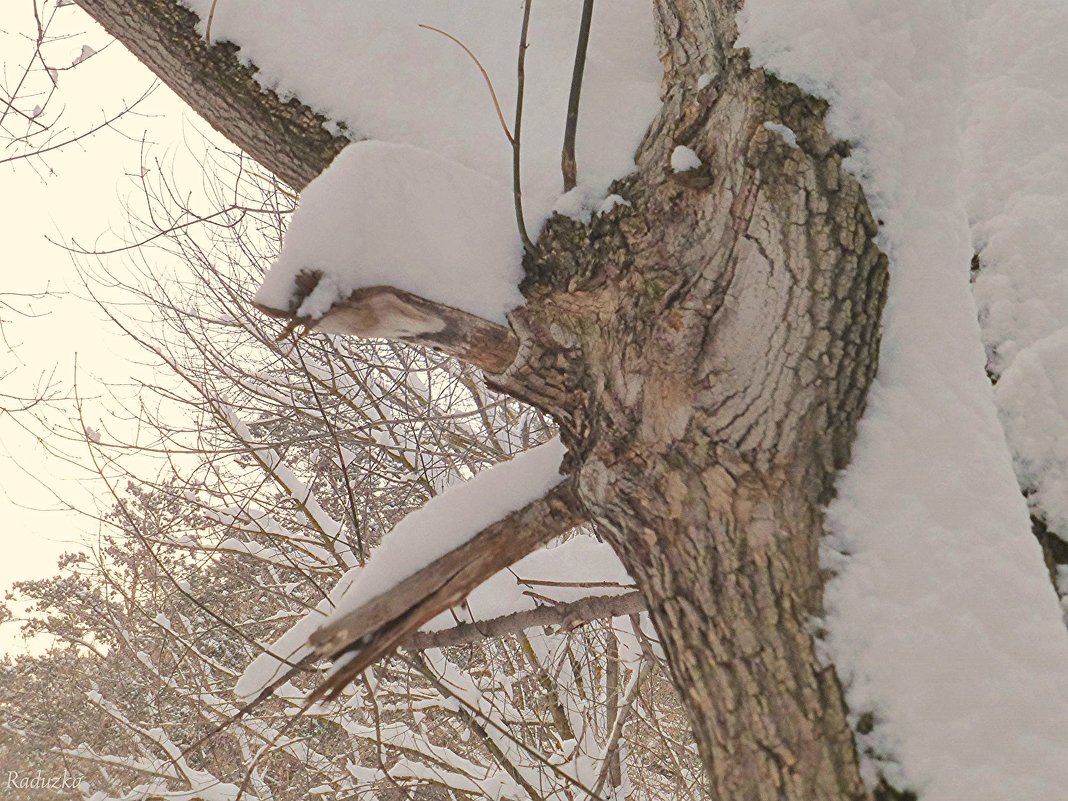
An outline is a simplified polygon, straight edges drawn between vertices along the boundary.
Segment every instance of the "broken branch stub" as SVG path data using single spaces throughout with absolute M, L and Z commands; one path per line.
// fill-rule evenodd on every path
M 298 293 L 291 310 L 283 310 L 256 303 L 256 308 L 270 316 L 303 324 L 321 332 L 400 341 L 437 350 L 478 367 L 491 374 L 499 374 L 512 363 L 518 351 L 519 341 L 510 328 L 447 305 L 435 302 L 389 286 L 379 286 L 357 289 L 346 298 L 336 301 L 324 315 L 318 318 L 302 317 L 295 310 L 320 281 L 321 272 L 302 272 L 297 279 Z
M 391 589 L 314 632 L 308 642 L 320 656 L 336 660 L 341 656 L 355 655 L 313 692 L 315 698 L 336 697 L 351 680 L 363 670 L 410 640 L 420 627 L 444 611 L 460 603 L 474 588 L 552 539 L 583 523 L 586 519 L 572 482 L 568 480 L 556 486 L 544 496 L 509 514 L 484 529 L 464 543 L 397 584 Z

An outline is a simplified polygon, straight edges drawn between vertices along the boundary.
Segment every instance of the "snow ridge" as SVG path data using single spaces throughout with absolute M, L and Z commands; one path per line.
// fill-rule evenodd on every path
M 1030 525 L 988 382 L 969 270 L 973 252 L 968 187 L 982 180 L 976 161 L 961 157 L 975 130 L 967 126 L 966 100 L 993 113 L 998 99 L 971 81 L 969 66 L 976 57 L 966 34 L 971 16 L 998 11 L 1001 36 L 1016 37 L 1020 4 L 992 0 L 946 4 L 915 0 L 887 3 L 834 0 L 748 0 L 739 45 L 749 47 L 758 63 L 832 101 L 830 123 L 835 134 L 856 143 L 851 163 L 884 225 L 880 243 L 891 258 L 891 279 L 880 365 L 854 450 L 853 462 L 839 481 L 839 496 L 828 511 L 827 565 L 836 572 L 825 596 L 829 652 L 846 684 L 851 710 L 871 713 L 877 725 L 869 742 L 899 762 L 887 778 L 918 790 L 924 801 L 1044 801 L 1063 797 L 1068 778 L 1068 637 Z M 1026 209 L 1001 197 L 996 213 L 989 197 L 987 214 L 1004 214 L 1027 226 Z M 1006 151 L 995 157 L 994 171 L 1010 183 L 1021 166 Z M 1040 42 L 1062 42 L 1068 25 L 1062 12 L 1057 27 L 1030 31 Z

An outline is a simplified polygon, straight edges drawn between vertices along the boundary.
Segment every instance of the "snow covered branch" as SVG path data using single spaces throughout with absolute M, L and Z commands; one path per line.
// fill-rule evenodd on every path
M 333 658 L 354 653 L 352 657 L 319 688 L 317 695 L 336 695 L 362 670 L 406 642 L 426 622 L 458 603 L 479 584 L 545 543 L 583 522 L 584 518 L 572 482 L 565 482 L 555 487 L 546 495 L 490 525 L 446 554 L 384 592 L 319 629 L 309 640 L 318 653 Z
M 522 252 L 510 214 L 510 188 L 455 161 L 414 146 L 366 140 L 351 146 L 302 193 L 299 207 L 287 229 L 284 246 L 256 296 L 257 307 L 269 314 L 298 321 L 327 332 L 407 341 L 440 350 L 497 374 L 513 361 L 519 345 L 508 326 L 507 313 L 525 302 L 517 287 L 522 277 Z
M 344 136 L 332 134 L 324 125 L 328 120 L 297 100 L 283 101 L 277 93 L 256 83 L 256 68 L 241 61 L 233 44 L 226 42 L 209 46 L 198 28 L 198 15 L 173 0 L 77 0 L 77 5 L 116 38 L 212 126 L 293 188 L 300 190 L 325 168 L 350 140 Z

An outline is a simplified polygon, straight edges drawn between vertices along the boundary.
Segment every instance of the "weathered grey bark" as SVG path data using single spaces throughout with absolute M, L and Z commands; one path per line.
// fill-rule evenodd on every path
M 879 320 L 886 287 L 886 260 L 873 243 L 875 228 L 860 187 L 840 169 L 844 150 L 824 129 L 825 104 L 755 69 L 732 46 L 739 0 L 654 0 L 664 49 L 664 103 L 637 156 L 639 170 L 613 189 L 629 202 L 585 224 L 562 218 L 551 219 L 526 263 L 525 305 L 512 316 L 519 347 L 514 361 L 491 378 L 496 386 L 555 415 L 569 449 L 566 469 L 575 476 L 579 498 L 639 584 L 663 643 L 717 799 L 815 801 L 867 798 L 834 669 L 819 663 L 809 629 L 821 610 L 822 579 L 816 552 L 835 471 L 845 464 L 877 358 Z M 234 124 L 260 126 L 242 133 L 241 143 L 273 170 L 277 147 L 271 127 L 247 117 Z M 695 149 L 704 166 L 678 175 L 667 166 L 677 144 Z M 137 7 L 133 0 L 78 0 L 86 7 Z M 763 123 L 785 124 L 796 134 L 796 148 Z M 202 91 L 248 93 L 250 88 L 226 89 L 208 81 Z M 322 149 L 310 144 L 306 165 L 322 162 Z M 128 26 L 114 29 L 123 41 L 140 35 Z M 157 50 L 160 44 L 139 42 L 141 50 Z M 216 100 L 197 107 L 218 111 Z

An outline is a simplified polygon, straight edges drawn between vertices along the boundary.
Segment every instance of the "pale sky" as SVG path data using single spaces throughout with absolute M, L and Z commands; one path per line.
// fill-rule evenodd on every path
M 15 351 L 0 340 L 0 391 L 9 394 L 30 394 L 39 377 L 54 370 L 57 384 L 69 388 L 77 359 L 81 391 L 92 394 L 93 380 L 127 381 L 138 369 L 131 361 L 137 352 L 91 302 L 85 299 L 70 255 L 45 239 L 93 243 L 100 235 L 123 228 L 123 198 L 133 190 L 125 174 L 139 171 L 142 136 L 152 143 L 152 154 L 162 157 L 181 146 L 183 131 L 194 119 L 191 111 L 163 85 L 139 108 L 143 116 L 124 118 L 117 132 L 107 131 L 48 155 L 47 160 L 35 159 L 0 165 L 0 250 L 4 263 L 0 292 L 49 292 L 49 297 L 32 305 L 47 316 L 26 320 L 4 312 L 5 332 Z M 92 505 L 90 492 L 76 467 L 47 457 L 35 437 L 6 415 L 0 415 L 0 536 L 4 557 L 0 562 L 0 592 L 16 581 L 51 575 L 59 554 L 95 537 L 97 527 L 91 519 L 76 514 L 56 512 L 51 490 L 80 505 Z M 59 72 L 59 90 L 45 111 L 63 108 L 61 124 L 78 132 L 139 97 L 154 82 L 154 76 L 116 43 L 102 50 L 110 39 L 83 13 L 72 6 L 58 10 L 53 31 L 73 36 L 52 46 L 47 55 L 51 66 L 69 66 L 87 45 L 100 52 L 75 68 Z M 32 53 L 32 45 L 18 34 L 34 30 L 30 2 L 0 3 L 0 60 L 4 67 L 3 86 L 8 90 Z M 16 625 L 0 626 L 0 651 L 20 647 Z M 33 109 L 35 99 L 18 105 Z

